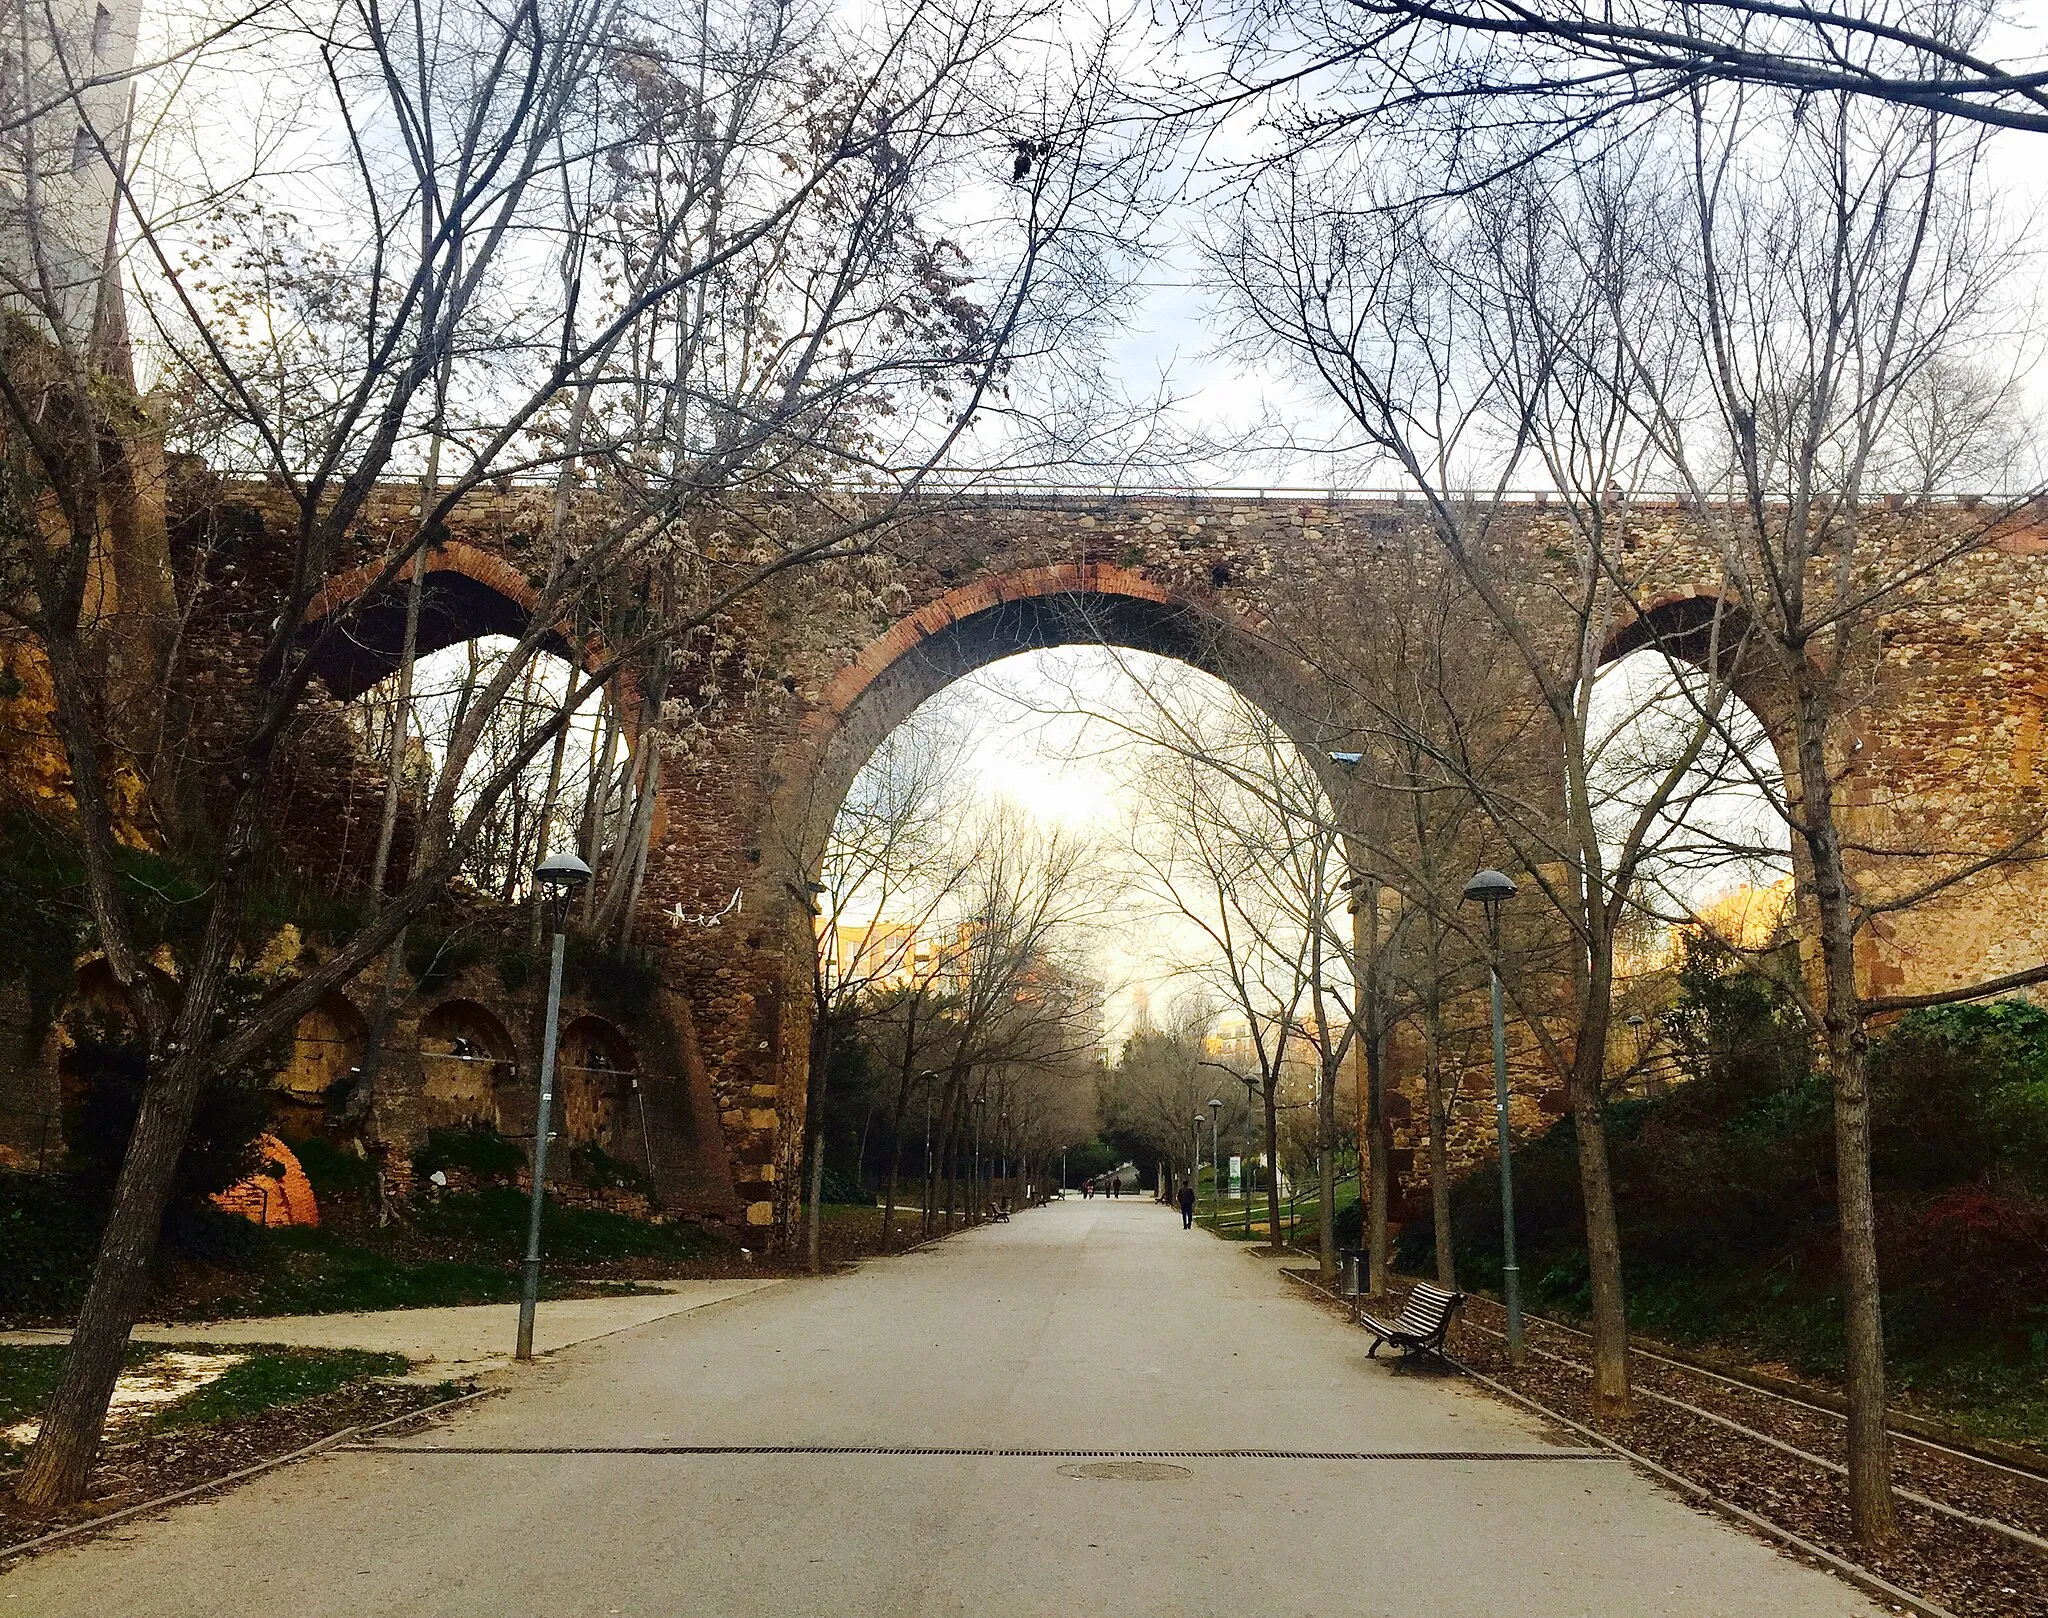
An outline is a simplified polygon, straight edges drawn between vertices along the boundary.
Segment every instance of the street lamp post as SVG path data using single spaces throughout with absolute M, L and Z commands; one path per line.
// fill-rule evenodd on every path
M 1485 911 L 1488 931 L 1494 1082 L 1500 1171 L 1503 1230 L 1503 1288 L 1507 1319 L 1508 1352 L 1511 1363 L 1519 1366 L 1525 1359 L 1513 1197 L 1508 1083 L 1505 1046 L 1503 992 L 1498 968 L 1500 952 L 1499 910 L 1517 891 L 1515 883 L 1502 872 L 1483 868 L 1468 881 L 1462 893 L 1466 900 L 1479 903 Z
M 1192 1160 L 1193 1166 L 1190 1182 L 1199 1198 L 1200 1140 L 1201 1129 L 1205 1119 L 1202 1113 L 1198 1112 L 1193 1116 L 1192 1137 Z
M 530 1362 L 541 1261 L 541 1236 L 547 1151 L 550 1128 L 566 935 L 566 917 L 569 897 L 592 877 L 591 869 L 573 853 L 559 852 L 546 856 L 534 870 L 534 881 L 544 890 L 553 939 L 541 1061 L 538 1105 L 531 1175 L 529 1225 L 514 1359 Z
M 1211 1096 L 1208 1100 L 1208 1185 L 1214 1194 L 1214 1200 L 1208 1204 L 1208 1229 L 1219 1232 L 1223 1227 L 1223 1148 L 1217 1139 L 1217 1114 L 1223 1111 L 1223 1103 Z
M 1257 1091 L 1257 1082 L 1250 1073 L 1241 1075 L 1247 1093 L 1247 1110 L 1246 1131 L 1247 1153 L 1245 1161 L 1248 1167 L 1251 1161 L 1251 1150 L 1255 1128 L 1253 1120 L 1254 1098 Z M 1244 1230 L 1246 1242 L 1250 1242 L 1252 1231 L 1252 1200 L 1250 1180 L 1247 1174 L 1244 1189 Z M 1277 1239 L 1277 1231 L 1272 1234 Z
M 981 1130 L 986 1097 L 985 1093 L 974 1097 L 972 1119 L 973 1141 L 974 1207 L 972 1213 L 972 1222 L 980 1222 L 983 1216 L 985 1205 L 983 1194 L 981 1163 Z

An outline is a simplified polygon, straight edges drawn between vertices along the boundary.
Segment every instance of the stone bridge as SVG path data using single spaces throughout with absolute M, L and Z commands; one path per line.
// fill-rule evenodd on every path
M 876 744 L 922 702 L 965 673 L 1017 652 L 1084 641 L 1177 657 L 1220 677 L 1266 708 L 1320 760 L 1355 737 L 1344 685 L 1323 666 L 1400 612 L 1416 558 L 1434 555 L 1417 507 L 1394 500 L 1217 496 L 1096 498 L 1072 495 L 947 504 L 906 523 L 875 557 L 785 576 L 742 611 L 753 680 L 669 768 L 635 936 L 661 950 L 666 988 L 687 1002 L 739 1203 L 750 1221 L 766 1223 L 795 1159 L 808 1049 L 809 912 L 804 895 L 847 787 Z M 1860 846 L 1954 853 L 1990 845 L 2038 805 L 2048 666 L 2048 533 L 2022 521 L 1884 618 L 1842 766 L 1852 837 Z M 2048 942 L 2041 876 L 2025 865 L 1964 880 L 1932 902 L 1873 923 L 1861 969 L 1873 990 L 1921 993 L 2036 964 Z M 518 622 L 524 582 L 501 558 L 505 535 L 536 531 L 539 496 L 515 491 L 480 498 L 461 514 L 445 552 L 443 642 Z M 1653 621 L 1618 625 L 1611 655 L 1684 630 L 1713 602 L 1715 572 L 1674 505 L 1632 511 L 1631 561 Z M 1532 502 L 1513 509 L 1507 529 L 1528 566 L 1531 601 L 1571 547 L 1561 516 Z M 1737 678 L 1738 689 L 1774 730 L 1782 715 L 1767 680 Z M 736 890 L 741 910 L 713 929 L 685 920 L 717 911 Z M 1507 691 L 1519 684 L 1511 659 L 1490 652 Z M 354 688 L 387 666 L 376 660 L 340 678 Z M 1955 509 L 1918 520 L 1975 521 Z
M 1395 499 L 1215 495 L 948 499 L 910 517 L 872 555 L 783 575 L 737 610 L 744 674 L 686 680 L 670 694 L 697 701 L 703 724 L 666 762 L 634 941 L 658 960 L 657 1033 L 639 1037 L 660 1071 L 650 1089 L 683 1171 L 657 1176 L 676 1199 L 766 1225 L 791 1184 L 804 1102 L 808 1044 L 810 917 L 806 894 L 843 795 L 875 745 L 922 702 L 965 673 L 1017 652 L 1085 641 L 1180 658 L 1221 678 L 1267 709 L 1319 762 L 1355 741 L 1358 683 L 1411 601 L 1417 564 L 1437 565 L 1421 508 Z M 1885 616 L 1867 652 L 1868 694 L 1853 716 L 1841 765 L 1851 833 L 1868 871 L 1884 847 L 1955 855 L 1991 844 L 2039 807 L 2043 708 L 2048 696 L 2048 536 L 2030 513 Z M 1885 992 L 1930 991 L 2037 964 L 2048 944 L 2048 906 L 2036 866 L 1992 869 L 1870 926 L 1862 966 L 1865 983 Z M 420 651 L 522 627 L 533 600 L 524 549 L 545 527 L 544 493 L 510 488 L 466 501 L 430 561 Z M 1713 605 L 1716 573 L 1677 506 L 1632 505 L 1627 548 L 1647 620 L 1617 624 L 1609 655 L 1694 627 Z M 446 1058 L 454 1022 L 487 1017 L 461 1043 L 515 1069 L 530 990 L 499 1016 L 472 980 L 455 1011 L 420 1005 L 414 1093 L 454 1083 Z M 1573 545 L 1561 513 L 1532 501 L 1510 507 L 1498 524 L 1539 618 L 1550 573 L 1569 568 Z M 396 664 L 401 618 L 395 600 L 366 613 L 350 647 L 322 671 L 336 698 L 360 693 Z M 172 526 L 238 535 L 250 555 L 278 515 L 266 490 L 221 486 Z M 1527 683 L 1486 622 L 1467 611 L 1456 631 L 1511 710 Z M 1783 728 L 1769 679 L 1738 674 L 1736 686 L 1774 731 Z M 412 494 L 396 490 L 368 526 L 405 526 Z M 1951 507 L 1898 521 L 1976 521 Z M 738 892 L 741 905 L 714 927 L 700 924 Z M 1348 787 L 1332 765 L 1331 799 L 1345 805 Z M 344 576 L 329 586 L 330 601 L 359 588 Z

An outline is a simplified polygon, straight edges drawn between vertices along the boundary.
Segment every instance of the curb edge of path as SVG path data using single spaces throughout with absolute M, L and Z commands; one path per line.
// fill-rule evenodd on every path
M 0 1572 L 34 1551 L 220 1489 L 320 1453 L 346 1441 L 408 1423 L 504 1390 L 495 1387 L 475 1389 L 380 1422 L 348 1427 L 289 1452 L 263 1460 L 216 1478 L 110 1513 L 65 1526 L 30 1539 L 0 1547 Z
M 1888 1581 L 1880 1575 L 1738 1505 L 1715 1496 L 1708 1488 L 1663 1466 L 1595 1430 L 1564 1416 L 1447 1355 L 1443 1356 L 1463 1377 L 1609 1450 L 1693 1502 L 1800 1553 L 1868 1594 L 1903 1607 L 1922 1618 L 1958 1618 L 1953 1612 Z M 1318 1301 L 1334 1304 L 1338 1301 L 1305 1279 L 1283 1269 L 1281 1273 Z

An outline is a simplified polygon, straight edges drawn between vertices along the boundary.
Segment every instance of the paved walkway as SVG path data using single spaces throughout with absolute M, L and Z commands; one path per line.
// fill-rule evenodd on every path
M 136 1612 L 167 1618 L 262 1610 L 318 1615 L 658 1615 L 1032 1618 L 1115 1609 L 1193 1618 L 1371 1615 L 1546 1618 L 1871 1618 L 1858 1593 L 1677 1502 L 1614 1461 L 1564 1458 L 1532 1422 L 1463 1387 L 1366 1361 L 1363 1337 L 1298 1296 L 1272 1269 L 1146 1202 L 1068 1202 L 849 1274 L 771 1289 L 564 1350 L 490 1401 L 423 1435 L 306 1462 L 0 1576 L 0 1613 L 52 1618 Z M 1083 1451 L 1147 1451 L 1184 1477 L 1073 1476 L 1109 1458 Z
M 414 1380 L 437 1381 L 511 1367 L 517 1324 L 517 1303 L 233 1319 L 214 1323 L 139 1326 L 133 1336 L 144 1341 L 217 1344 L 271 1344 L 323 1348 L 356 1348 L 402 1354 L 415 1363 Z M 780 1284 L 775 1279 L 645 1282 L 653 1295 L 546 1301 L 537 1306 L 534 1343 L 536 1353 L 545 1354 Z M 63 1343 L 69 1332 L 28 1330 L 0 1333 L 0 1343 Z

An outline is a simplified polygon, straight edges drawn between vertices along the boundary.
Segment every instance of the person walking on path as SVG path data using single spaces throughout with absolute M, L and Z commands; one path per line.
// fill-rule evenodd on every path
M 1183 1229 L 1189 1229 L 1193 1227 L 1196 1204 L 1196 1194 L 1192 1184 L 1183 1184 L 1179 1193 L 1179 1204 L 1183 1219 Z

